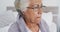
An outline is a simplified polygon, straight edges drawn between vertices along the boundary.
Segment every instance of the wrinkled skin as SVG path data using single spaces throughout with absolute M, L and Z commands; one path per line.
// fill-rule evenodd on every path
M 31 23 L 36 23 L 37 25 L 40 21 L 42 13 L 42 8 L 38 8 L 34 10 L 35 9 L 30 9 L 28 8 L 26 11 L 25 13 L 24 11 L 24 14 L 27 20 L 29 21 L 29 19 Z M 30 8 L 31 6 L 31 8 L 34 7 L 35 3 L 36 5 L 40 5 L 41 7 L 41 0 L 30 0 L 29 5 Z M 37 3 L 38 4 L 36 4 L 36 3 Z

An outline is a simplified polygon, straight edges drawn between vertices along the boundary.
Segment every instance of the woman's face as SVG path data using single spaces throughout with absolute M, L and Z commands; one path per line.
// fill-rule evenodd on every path
M 39 6 L 41 6 L 41 2 L 38 1 L 38 2 L 36 2 L 37 4 L 35 4 L 35 2 L 33 1 L 30 4 L 26 11 L 24 12 L 24 14 L 26 18 L 27 19 L 31 21 L 31 23 L 39 23 L 40 22 L 41 16 L 42 15 L 42 8 L 39 8 Z M 32 3 L 34 3 L 32 4 Z M 40 5 L 39 5 L 40 4 Z M 37 8 L 36 7 L 37 7 Z

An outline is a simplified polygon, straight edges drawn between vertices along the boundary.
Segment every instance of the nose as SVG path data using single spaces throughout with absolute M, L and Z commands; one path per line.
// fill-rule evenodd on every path
M 37 11 L 35 11 L 36 15 L 41 15 L 42 14 L 42 10 L 38 9 L 34 9 Z
M 40 11 L 37 12 L 38 15 L 43 13 Z
M 40 16 L 41 13 L 38 11 L 35 12 L 36 16 Z
M 38 14 L 40 14 L 39 10 L 37 13 Z

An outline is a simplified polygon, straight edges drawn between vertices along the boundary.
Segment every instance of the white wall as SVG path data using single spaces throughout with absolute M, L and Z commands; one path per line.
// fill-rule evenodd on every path
M 43 0 L 43 4 L 47 6 L 59 6 L 57 4 L 57 0 Z
M 0 0 L 0 13 L 3 13 L 1 12 L 6 11 L 6 7 L 9 6 L 14 6 L 13 1 L 15 0 Z
M 60 1 L 59 3 L 60 0 L 58 1 L 59 9 L 58 13 L 59 11 L 58 16 L 58 23 L 60 23 Z M 59 25 L 60 27 L 60 24 Z
M 57 23 L 58 27 L 58 32 L 60 32 L 60 0 L 58 0 L 58 5 L 59 9 L 58 14 L 58 19 Z

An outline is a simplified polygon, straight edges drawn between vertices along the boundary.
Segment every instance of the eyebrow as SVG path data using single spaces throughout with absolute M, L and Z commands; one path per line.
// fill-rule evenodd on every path
M 39 8 L 46 7 L 41 4 L 41 6 L 39 5 L 36 6 L 38 7 L 26 7 L 30 9 Z M 32 6 L 34 6 L 33 4 Z

